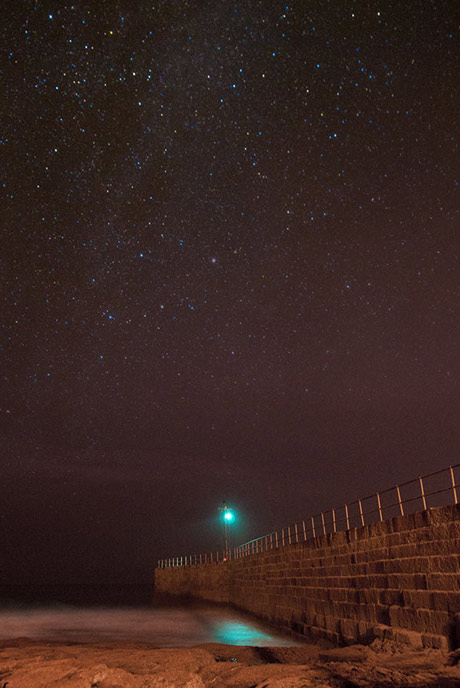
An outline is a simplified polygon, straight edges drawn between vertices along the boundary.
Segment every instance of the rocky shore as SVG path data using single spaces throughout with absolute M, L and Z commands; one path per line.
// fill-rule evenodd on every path
M 146 643 L 113 642 L 107 643 L 63 644 L 24 639 L 0 642 L 0 686 L 7 684 L 9 688 L 205 688 L 390 688 L 402 686 L 412 688 L 460 688 L 460 652 L 448 653 L 437 650 L 418 650 L 376 641 L 371 647 L 355 646 L 333 649 L 311 645 L 275 648 L 207 644 L 189 649 L 158 649 Z

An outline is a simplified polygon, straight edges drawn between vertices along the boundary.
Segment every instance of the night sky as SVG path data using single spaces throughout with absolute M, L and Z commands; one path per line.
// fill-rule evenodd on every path
M 217 510 L 224 497 L 237 511 L 233 545 L 317 512 L 459 461 L 459 326 L 460 38 L 458 5 L 450 0 L 321 1 L 219 0 L 46 3 L 20 0 L 2 14 L 1 390 L 0 582 L 150 581 L 157 557 L 198 552 L 222 545 Z

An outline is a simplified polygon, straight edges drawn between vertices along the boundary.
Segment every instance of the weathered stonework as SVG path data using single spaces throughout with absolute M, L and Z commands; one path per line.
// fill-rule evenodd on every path
M 460 644 L 460 505 L 440 507 L 351 530 L 328 535 L 228 562 L 155 570 L 155 589 L 177 595 L 187 595 L 213 601 L 229 603 L 313 640 L 326 638 L 336 644 L 366 643 L 376 638 L 389 639 L 422 647 L 453 648 Z

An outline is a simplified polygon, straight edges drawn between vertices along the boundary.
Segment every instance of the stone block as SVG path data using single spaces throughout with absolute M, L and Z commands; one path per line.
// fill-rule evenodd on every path
M 394 605 L 401 606 L 404 604 L 403 595 L 403 591 L 399 589 L 393 589 L 381 589 L 377 591 L 379 596 L 379 603 L 383 605 L 390 606 Z
M 358 600 L 360 604 L 366 604 L 371 603 L 376 604 L 379 602 L 380 596 L 379 592 L 381 592 L 376 588 L 362 588 L 358 591 Z
M 371 643 L 375 639 L 375 635 L 373 631 L 374 624 L 362 620 L 358 621 L 357 634 L 357 638 L 358 642 L 366 645 Z
M 402 602 L 401 607 L 405 607 L 417 609 L 432 609 L 432 592 L 427 590 L 406 590 L 402 592 Z
M 389 607 L 386 605 L 382 605 L 378 604 L 380 605 L 376 605 L 376 619 L 377 623 L 384 624 L 389 624 L 390 622 Z
M 421 633 L 401 628 L 392 628 L 388 634 L 386 639 L 392 640 L 394 642 L 403 645 L 407 645 L 414 649 L 423 649 L 423 637 Z
M 443 635 L 427 634 L 422 634 L 422 643 L 424 648 L 429 648 L 441 650 L 446 652 L 450 650 L 449 643 L 449 638 Z
M 356 642 L 358 638 L 358 625 L 357 621 L 349 619 L 340 619 L 338 622 L 338 632 L 345 638 L 354 639 Z
M 430 569 L 430 557 L 414 556 L 412 557 L 406 557 L 396 560 L 390 560 L 385 564 L 388 569 L 392 568 L 395 573 L 397 569 L 401 573 L 427 573 Z
M 433 525 L 437 525 L 441 523 L 456 521 L 460 521 L 460 504 L 453 504 L 442 507 L 430 508 L 428 511 L 430 523 Z
M 391 625 L 422 633 L 437 634 L 448 635 L 452 620 L 448 612 L 409 608 L 394 607 L 390 607 L 390 619 Z
M 432 591 L 431 593 L 430 608 L 436 611 L 447 611 L 453 614 L 460 613 L 460 591 Z
M 348 601 L 347 598 L 347 592 L 348 592 L 346 588 L 336 588 L 328 590 L 328 599 L 332 601 Z
M 432 556 L 430 559 L 430 572 L 451 573 L 459 574 L 460 570 L 460 554 L 455 553 L 445 552 L 443 556 Z M 459 544 L 455 543 L 456 548 L 460 548 Z
M 380 589 L 388 587 L 389 583 L 389 576 L 382 574 L 374 574 L 376 575 L 371 575 L 364 577 L 366 580 L 362 581 L 363 585 L 362 587 L 366 587 L 366 581 L 368 587 Z
M 340 620 L 333 616 L 326 615 L 325 620 L 325 629 L 330 632 L 334 632 L 336 633 L 340 632 Z
M 427 589 L 427 574 L 420 574 L 410 573 L 398 574 L 388 574 L 387 581 L 387 585 L 382 585 L 378 587 L 385 588 L 385 587 L 402 590 L 410 590 Z
M 459 575 L 448 573 L 428 573 L 426 577 L 427 581 L 427 588 L 430 590 L 443 590 L 456 591 L 460 590 L 460 580 Z

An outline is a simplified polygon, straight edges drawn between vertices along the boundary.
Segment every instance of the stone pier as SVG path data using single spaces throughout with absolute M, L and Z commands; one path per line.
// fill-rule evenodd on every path
M 434 508 L 343 532 L 334 533 L 231 561 L 171 568 L 160 568 L 155 570 L 155 589 L 159 591 L 227 603 L 252 613 L 278 626 L 312 640 L 325 638 L 337 645 L 372 642 L 375 638 L 388 639 L 418 647 L 452 649 L 460 646 L 460 504 Z

